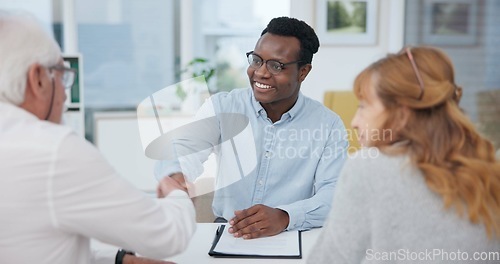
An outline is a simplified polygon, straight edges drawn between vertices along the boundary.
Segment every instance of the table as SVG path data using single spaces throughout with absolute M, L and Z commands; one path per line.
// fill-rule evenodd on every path
M 187 264 L 198 263 L 202 264 L 209 263 L 236 263 L 240 264 L 265 263 L 288 263 L 292 264 L 306 263 L 308 257 L 311 253 L 314 245 L 321 232 L 321 228 L 318 228 L 302 232 L 302 259 L 267 259 L 245 258 L 215 258 L 208 255 L 217 227 L 221 224 L 211 223 L 197 223 L 197 229 L 190 242 L 187 249 L 181 254 L 166 259 L 164 260 L 172 261 L 178 264 Z M 113 259 L 116 253 L 117 247 L 102 243 L 96 240 L 91 240 L 92 248 L 101 251 L 103 255 L 109 255 L 109 259 Z
M 199 263 L 205 264 L 206 263 L 233 263 L 237 262 L 238 264 L 257 263 L 306 263 L 306 261 L 311 252 L 314 245 L 321 232 L 319 228 L 303 232 L 302 233 L 302 259 L 271 259 L 239 258 L 238 259 L 232 258 L 215 258 L 208 255 L 208 251 L 210 250 L 215 233 L 216 230 L 219 224 L 211 223 L 197 223 L 197 229 L 187 249 L 179 255 L 166 259 L 180 264 Z

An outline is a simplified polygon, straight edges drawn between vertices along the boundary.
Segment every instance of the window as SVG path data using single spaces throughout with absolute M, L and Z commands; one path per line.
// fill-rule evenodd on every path
M 488 0 L 423 0 L 415 1 L 406 1 L 406 11 L 405 44 L 410 45 L 432 45 L 443 49 L 451 58 L 455 66 L 455 73 L 456 83 L 463 87 L 463 96 L 460 104 L 470 118 L 477 124 L 479 129 L 500 148 L 500 71 L 500 51 L 497 46 L 500 40 L 499 16 L 497 15 L 500 11 L 500 1 Z
M 94 0 L 75 0 L 75 12 L 78 36 L 78 49 L 83 54 L 85 78 L 84 77 L 86 107 L 93 108 L 135 108 L 138 103 L 152 93 L 174 83 L 175 64 L 176 56 L 175 52 L 174 21 L 174 1 L 111 0 L 106 1 Z
M 94 138 L 94 113 L 100 111 L 134 111 L 136 106 L 145 98 L 155 92 L 178 81 L 175 74 L 178 68 L 179 55 L 178 50 L 179 41 L 176 35 L 178 31 L 178 17 L 179 1 L 150 0 L 146 1 L 136 0 L 74 0 L 73 10 L 74 14 L 76 50 L 83 56 L 85 116 L 85 135 L 87 139 L 93 142 Z
M 290 0 L 275 0 L 271 1 L 263 0 L 237 1 L 227 0 L 193 0 L 193 47 L 192 56 L 207 58 L 216 68 L 215 80 L 208 83 L 210 90 L 215 91 L 226 91 L 249 86 L 246 74 L 247 62 L 245 53 L 253 49 L 262 31 L 272 18 L 280 16 L 290 16 Z

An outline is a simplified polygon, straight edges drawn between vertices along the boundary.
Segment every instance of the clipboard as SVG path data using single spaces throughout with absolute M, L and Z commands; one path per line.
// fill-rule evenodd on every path
M 230 239 L 235 241 L 225 241 L 233 244 L 242 243 L 242 245 L 253 243 L 259 243 L 260 240 L 265 243 L 270 243 L 277 242 L 281 239 L 286 239 L 287 243 L 292 245 L 295 248 L 294 253 L 284 252 L 277 247 L 274 252 L 254 252 L 251 246 L 245 248 L 245 252 L 238 251 L 237 248 L 234 253 L 230 250 L 219 251 L 217 246 L 223 236 L 226 225 L 220 225 L 217 229 L 210 249 L 208 253 L 211 256 L 217 258 L 244 258 L 281 259 L 302 259 L 302 254 L 301 231 L 284 231 L 287 232 L 292 232 L 285 235 L 279 234 L 275 236 L 256 239 L 248 240 L 244 240 L 241 238 L 227 238 L 227 233 L 224 239 Z M 253 241 L 251 242 L 244 242 L 246 241 Z

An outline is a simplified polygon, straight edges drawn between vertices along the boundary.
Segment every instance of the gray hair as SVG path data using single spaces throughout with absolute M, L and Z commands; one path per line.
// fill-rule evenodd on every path
M 0 10 L 0 95 L 0 102 L 7 102 L 15 105 L 19 105 L 24 101 L 27 76 L 29 68 L 34 64 L 39 64 L 47 67 L 55 65 L 61 57 L 61 52 L 58 45 L 50 34 L 44 30 L 40 23 L 35 17 L 28 13 L 24 12 L 9 12 Z

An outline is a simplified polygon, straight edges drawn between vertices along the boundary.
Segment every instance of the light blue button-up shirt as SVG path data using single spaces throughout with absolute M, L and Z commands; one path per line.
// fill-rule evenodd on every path
M 212 152 L 216 154 L 218 167 L 216 181 L 218 186 L 214 194 L 213 209 L 215 215 L 230 219 L 234 216 L 234 211 L 244 209 L 259 204 L 281 209 L 287 212 L 290 220 L 287 230 L 303 230 L 322 226 L 330 210 L 337 180 L 347 154 L 348 141 L 344 125 L 339 116 L 318 102 L 300 94 L 296 103 L 289 111 L 283 114 L 280 120 L 274 123 L 267 117 L 267 113 L 254 96 L 251 89 L 238 89 L 228 92 L 215 94 L 205 104 L 210 103 L 216 116 L 221 116 L 221 113 L 238 113 L 247 117 L 253 140 L 226 140 L 222 122 L 218 123 L 216 136 L 212 133 L 205 139 L 211 147 L 186 158 L 180 158 L 185 164 L 180 164 L 179 159 L 162 161 L 156 165 L 155 174 L 157 178 L 181 171 L 191 180 L 202 172 L 202 164 Z M 194 139 L 185 138 L 173 141 L 177 151 L 183 147 L 193 149 L 193 144 L 187 143 L 200 138 Z M 241 174 L 245 174 L 236 181 L 227 179 Z M 240 164 L 233 169 L 228 169 L 230 163 L 236 163 Z M 225 148 L 221 142 L 230 142 Z M 250 163 L 252 168 L 244 167 Z

